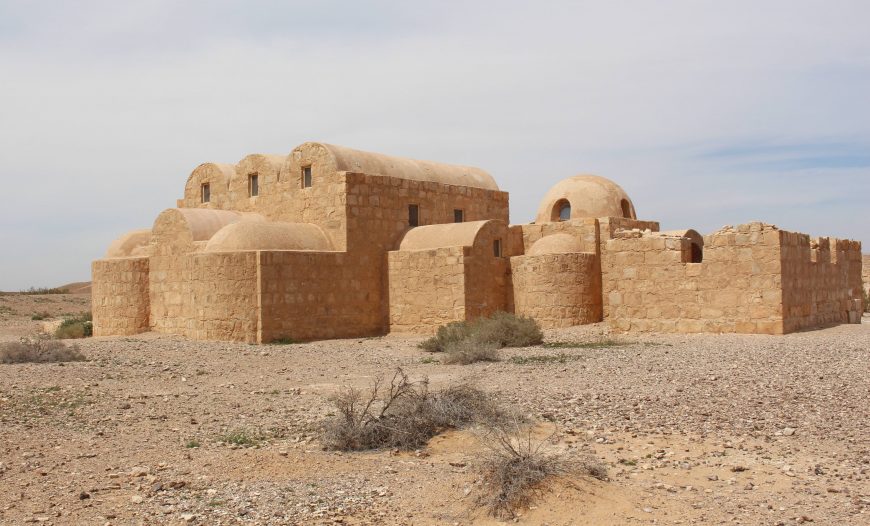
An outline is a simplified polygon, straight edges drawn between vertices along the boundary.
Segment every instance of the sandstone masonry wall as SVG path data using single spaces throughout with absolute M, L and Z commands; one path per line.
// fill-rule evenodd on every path
M 466 315 L 466 288 L 465 259 L 471 252 L 470 247 L 450 247 L 428 250 L 393 251 L 388 254 L 390 317 L 390 332 L 406 332 L 427 333 L 432 332 L 439 326 L 453 321 L 464 320 Z
M 280 338 L 290 338 L 298 340 L 341 338 L 381 334 L 383 324 L 376 294 L 371 284 L 367 282 L 352 256 L 343 252 L 264 251 L 260 253 L 260 280 L 261 329 L 260 342 L 270 342 Z
M 616 232 L 617 238 L 606 241 L 606 258 L 602 258 L 602 275 L 605 298 L 605 317 L 613 329 L 618 331 L 699 332 L 731 332 L 780 334 L 784 332 L 783 322 L 780 231 L 768 225 L 754 223 L 725 229 L 706 237 L 702 263 L 691 263 L 691 243 L 688 239 L 636 232 Z
M 861 255 L 860 242 L 827 238 L 810 239 L 809 235 L 782 231 L 781 235 L 782 253 L 782 274 L 784 331 L 788 332 L 840 323 L 860 323 L 862 298 Z
M 862 265 L 862 272 L 864 289 L 870 296 L 870 255 L 864 254 L 862 257 L 863 260 Z M 867 308 L 865 305 L 865 309 Z
M 196 253 L 183 257 L 189 262 L 190 272 L 190 293 L 185 300 L 193 314 L 180 329 L 181 334 L 194 339 L 199 339 L 231 341 L 258 342 L 259 323 L 258 292 L 258 253 L 252 251 L 224 253 Z
M 149 258 L 136 258 L 108 259 L 93 261 L 92 266 L 92 311 L 95 336 L 116 336 L 136 334 L 148 330 L 149 324 Z
M 593 253 L 553 254 L 516 256 L 510 259 L 512 271 L 514 308 L 517 315 L 529 316 L 535 319 L 545 328 L 565 327 L 602 321 L 601 275 L 598 256 Z
M 511 225 L 511 232 L 512 254 L 517 255 L 526 254 L 535 243 L 546 236 L 558 233 L 564 233 L 572 235 L 580 241 L 583 252 L 597 253 L 599 249 L 598 245 L 599 241 L 598 232 L 599 228 L 598 219 L 577 219 L 550 223 Z

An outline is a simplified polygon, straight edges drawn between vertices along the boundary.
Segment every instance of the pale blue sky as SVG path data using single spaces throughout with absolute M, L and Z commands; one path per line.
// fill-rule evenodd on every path
M 641 218 L 661 221 L 663 229 L 694 228 L 706 234 L 726 225 L 760 219 L 790 230 L 858 239 L 870 246 L 870 2 L 837 0 L 519 2 L 159 1 L 0 1 L 0 291 L 89 279 L 90 260 L 100 257 L 111 240 L 129 229 L 149 227 L 160 210 L 174 206 L 190 170 L 203 161 L 236 162 L 249 153 L 285 153 L 308 139 L 398 155 L 478 166 L 491 172 L 511 197 L 512 222 L 528 222 L 547 188 L 566 176 L 589 171 L 615 180 L 629 192 Z

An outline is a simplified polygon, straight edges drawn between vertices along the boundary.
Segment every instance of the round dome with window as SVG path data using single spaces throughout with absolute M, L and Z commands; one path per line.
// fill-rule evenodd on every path
M 551 188 L 546 194 L 539 207 L 535 223 L 541 223 L 565 221 L 575 219 L 609 217 L 619 217 L 636 219 L 634 205 L 624 190 L 616 183 L 608 179 L 593 175 L 579 175 L 561 181 Z

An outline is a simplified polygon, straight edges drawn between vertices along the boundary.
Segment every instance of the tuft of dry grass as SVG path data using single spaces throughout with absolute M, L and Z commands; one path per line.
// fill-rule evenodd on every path
M 17 342 L 7 342 L 0 344 L 0 363 L 49 363 L 79 361 L 87 360 L 76 345 L 68 345 L 63 342 L 50 339 L 44 334 L 27 338 L 23 338 Z
M 498 346 L 491 342 L 480 342 L 473 340 L 460 340 L 460 341 L 448 343 L 445 347 L 445 356 L 441 363 L 448 364 L 458 364 L 465 365 L 481 361 L 495 362 L 499 360 Z
M 347 451 L 354 451 L 387 448 L 410 450 L 416 449 L 426 444 L 431 437 L 448 428 L 459 428 L 476 423 L 486 422 L 490 423 L 505 419 L 505 414 L 486 393 L 468 385 L 460 385 L 433 392 L 429 390 L 428 380 L 411 381 L 403 370 L 397 369 L 387 386 L 380 376 L 366 393 L 359 389 L 346 388 L 331 399 L 338 413 L 325 423 L 321 441 L 327 449 Z

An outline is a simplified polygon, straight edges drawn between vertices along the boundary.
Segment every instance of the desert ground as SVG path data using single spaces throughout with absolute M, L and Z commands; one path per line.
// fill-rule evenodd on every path
M 398 366 L 418 380 L 427 376 L 434 388 L 469 382 L 537 422 L 535 432 L 551 451 L 571 458 L 595 458 L 607 465 L 609 481 L 570 473 L 551 482 L 542 496 L 510 523 L 561 525 L 701 524 L 789 525 L 795 524 L 868 525 L 870 517 L 870 317 L 864 323 L 782 336 L 734 335 L 610 335 L 603 324 L 546 332 L 547 342 L 566 342 L 564 346 L 504 349 L 501 362 L 443 366 L 417 347 L 421 337 L 397 336 L 258 346 L 238 343 L 196 342 L 152 333 L 120 338 L 89 338 L 77 342 L 88 361 L 59 364 L 0 364 L 0 524 L 450 524 L 502 524 L 470 506 L 481 487 L 477 470 L 483 447 L 475 429 L 444 432 L 419 451 L 326 452 L 318 439 L 322 422 L 334 411 L 329 398 L 344 386 L 366 387 L 379 375 L 390 376 Z M 42 329 L 46 321 L 31 321 L 32 313 L 46 311 L 53 318 L 90 309 L 87 294 L 0 297 L 0 341 L 12 341 Z

